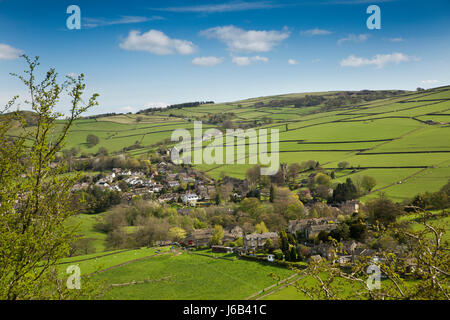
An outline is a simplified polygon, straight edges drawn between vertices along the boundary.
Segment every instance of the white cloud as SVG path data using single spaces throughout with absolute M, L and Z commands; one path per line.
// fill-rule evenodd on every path
M 289 33 L 286 28 L 281 32 L 272 30 L 270 31 L 261 31 L 251 30 L 247 31 L 230 25 L 231 26 L 225 26 L 212 28 L 202 31 L 200 34 L 209 38 L 215 38 L 225 43 L 230 51 L 245 52 L 249 53 L 254 52 L 267 52 L 284 40 L 289 37 Z
M 249 57 L 233 57 L 232 60 L 232 62 L 239 66 L 243 66 L 251 64 L 251 61 Z
M 119 44 L 122 49 L 136 51 L 145 51 L 160 55 L 164 55 L 176 53 L 183 54 L 191 54 L 195 51 L 196 47 L 191 41 L 175 39 L 170 38 L 164 33 L 153 29 L 141 34 L 139 31 L 134 30 L 130 31 L 128 37 Z
M 356 55 L 351 55 L 345 59 L 341 60 L 340 65 L 344 67 L 359 67 L 371 65 L 375 65 L 378 68 L 383 68 L 386 64 L 393 63 L 397 64 L 403 62 L 407 62 L 415 59 L 402 53 L 393 53 L 391 54 L 378 54 L 370 59 L 358 57 L 354 56 Z
M 424 84 L 436 84 L 442 82 L 439 80 L 422 80 L 421 83 Z
M 155 16 L 151 17 L 133 16 L 121 16 L 120 18 L 112 20 L 108 20 L 103 18 L 91 18 L 87 17 L 83 19 L 83 23 L 82 26 L 86 28 L 93 28 L 103 26 L 117 25 L 126 24 L 140 23 L 145 22 L 157 20 L 163 20 L 163 17 Z
M 288 64 L 292 65 L 296 65 L 299 63 L 294 59 L 288 59 Z
M 313 29 L 301 31 L 301 34 L 309 36 L 323 35 L 327 35 L 332 33 L 331 31 L 317 28 L 315 28 Z
M 206 13 L 227 12 L 240 11 L 262 9 L 269 9 L 284 6 L 279 4 L 274 4 L 268 1 L 255 1 L 251 2 L 239 1 L 234 1 L 234 2 L 219 4 L 215 4 L 197 5 L 180 7 L 152 8 L 155 10 L 165 11 L 172 12 L 183 12 Z
M 339 39 L 337 43 L 340 45 L 341 44 L 346 41 L 359 43 L 364 42 L 371 36 L 367 34 L 361 34 L 357 35 L 353 34 L 351 34 L 344 38 Z
M 249 65 L 255 62 L 267 62 L 270 60 L 266 57 L 256 56 L 251 57 L 243 56 L 233 56 L 232 58 L 232 62 L 239 66 L 244 66 Z
M 121 107 L 120 111 L 125 112 L 133 112 L 134 108 L 130 106 L 127 106 L 122 108 Z
M 310 62 L 314 63 L 317 63 L 321 61 L 319 58 L 315 58 L 317 59 L 314 59 Z
M 388 38 L 387 40 L 391 42 L 402 42 L 406 41 L 404 39 L 400 37 L 395 37 L 397 38 Z
M 210 57 L 197 57 L 192 60 L 192 64 L 199 66 L 214 66 L 219 64 L 223 62 L 223 60 L 225 59 L 212 56 L 208 56 Z
M 164 108 L 168 106 L 170 104 L 163 102 L 149 102 L 143 106 L 145 107 L 143 108 Z
M 251 58 L 254 61 L 268 62 L 270 60 L 267 57 L 255 56 Z
M 0 43 L 0 60 L 11 60 L 19 58 L 20 55 L 23 54 L 23 51 L 19 49 L 14 48 L 9 45 Z

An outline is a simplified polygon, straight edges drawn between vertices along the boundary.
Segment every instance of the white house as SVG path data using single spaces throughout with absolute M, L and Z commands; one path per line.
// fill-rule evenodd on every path
M 195 204 L 199 198 L 198 198 L 197 194 L 193 193 L 188 193 L 183 196 L 183 201 L 184 203 Z
M 168 186 L 171 188 L 179 187 L 180 185 L 178 181 L 168 181 Z
M 111 190 L 121 192 L 122 191 L 118 185 L 113 185 L 111 188 Z

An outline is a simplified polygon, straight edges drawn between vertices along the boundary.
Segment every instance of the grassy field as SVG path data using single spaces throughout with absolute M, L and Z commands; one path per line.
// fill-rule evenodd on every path
M 338 163 L 345 160 L 352 166 L 367 169 L 363 174 L 374 176 L 377 181 L 377 189 L 381 188 L 386 195 L 397 201 L 412 197 L 415 193 L 436 190 L 445 183 L 450 176 L 450 124 L 450 86 L 416 92 L 406 92 L 401 95 L 325 111 L 321 109 L 324 105 L 297 108 L 288 102 L 296 98 L 319 94 L 333 96 L 336 92 L 290 94 L 266 97 L 258 97 L 235 102 L 201 105 L 197 107 L 165 110 L 144 114 L 124 114 L 76 121 L 69 134 L 65 148 L 78 147 L 80 152 L 95 153 L 103 146 L 110 152 L 117 152 L 138 142 L 142 147 L 128 152 L 134 156 L 145 156 L 148 152 L 156 150 L 154 145 L 170 138 L 174 129 L 186 129 L 192 132 L 194 118 L 227 113 L 234 114 L 231 119 L 236 124 L 253 124 L 264 118 L 271 118 L 271 123 L 257 123 L 263 128 L 280 129 L 279 162 L 291 163 L 312 160 L 318 161 L 325 168 L 336 168 Z M 204 171 L 217 179 L 222 173 L 244 179 L 246 170 L 252 166 L 247 164 L 196 164 L 197 169 Z M 86 138 L 90 133 L 99 137 L 100 142 L 92 148 L 87 147 Z M 286 101 L 285 105 L 278 107 L 271 107 L 271 101 Z M 204 122 L 204 130 L 215 126 Z M 58 130 L 62 129 L 63 121 L 59 121 Z M 437 121 L 430 125 L 427 120 Z M 13 128 L 10 135 L 17 134 Z M 262 101 L 263 106 L 255 106 Z M 342 181 L 338 177 L 335 182 Z
M 212 253 L 210 249 L 200 250 L 192 252 L 165 247 L 125 250 L 116 250 L 62 259 L 58 269 L 63 275 L 68 265 L 79 265 L 82 275 L 93 274 L 93 279 L 101 281 L 110 288 L 101 299 L 158 299 L 169 300 L 186 299 L 190 300 L 199 299 L 226 299 L 301 300 L 310 298 L 292 286 L 295 281 L 300 280 L 303 286 L 307 288 L 315 284 L 315 280 L 311 278 L 303 278 L 287 268 L 277 266 L 269 263 L 237 259 L 234 254 L 222 254 Z M 450 217 L 446 216 L 441 216 L 430 221 L 431 224 L 443 227 L 448 231 L 442 241 L 449 243 Z M 409 222 L 412 230 L 420 230 L 424 228 L 418 220 L 419 214 L 409 214 L 398 218 L 402 222 Z M 343 289 L 340 294 L 341 298 L 350 297 L 356 290 L 353 284 L 342 282 Z M 277 283 L 270 274 L 276 274 L 284 281 Z M 442 211 L 433 211 L 437 215 Z
M 112 153 L 139 141 L 143 147 L 129 153 L 138 157 L 153 149 L 154 144 L 170 137 L 173 130 L 179 128 L 193 129 L 192 117 L 229 112 L 235 115 L 232 119 L 235 123 L 252 123 L 268 116 L 273 121 L 261 127 L 280 129 L 279 162 L 291 163 L 312 160 L 318 161 L 323 168 L 335 171 L 334 183 L 342 182 L 349 177 L 355 181 L 365 175 L 375 177 L 377 183 L 372 192 L 364 197 L 363 201 L 373 198 L 382 192 L 395 201 L 400 202 L 422 192 L 439 190 L 450 178 L 450 134 L 448 120 L 450 116 L 450 86 L 418 93 L 412 92 L 403 95 L 321 113 L 319 107 L 295 108 L 289 105 L 278 108 L 253 106 L 258 102 L 268 103 L 276 97 L 262 97 L 235 102 L 164 111 L 145 115 L 123 115 L 77 121 L 76 125 L 70 133 L 67 147 L 80 147 L 81 151 L 94 152 L 104 146 Z M 69 264 L 78 264 L 85 275 L 102 270 L 93 277 L 112 286 L 103 299 L 245 299 L 252 295 L 252 299 L 308 299 L 291 286 L 277 285 L 269 274 L 274 273 L 285 279 L 294 275 L 292 271 L 269 264 L 235 259 L 231 256 L 213 254 L 207 250 L 195 254 L 163 248 L 158 254 L 155 248 L 128 250 L 105 251 L 105 235 L 93 230 L 99 216 L 80 215 L 72 218 L 72 225 L 79 224 L 80 231 L 85 237 L 94 239 L 96 253 L 64 259 L 59 267 L 62 273 Z M 244 179 L 246 170 L 253 165 L 247 164 L 202 164 L 195 167 L 216 178 L 224 174 Z M 91 133 L 100 137 L 100 143 L 91 149 L 86 146 L 86 136 Z M 414 231 L 422 228 L 412 214 L 401 218 L 410 221 Z M 445 217 L 432 221 L 449 230 L 450 218 Z M 345 160 L 355 169 L 337 170 L 338 163 Z M 277 96 L 277 99 L 289 99 L 297 95 Z M 343 294 L 349 294 L 352 289 L 346 286 Z M 269 291 L 262 293 L 257 292 L 274 285 Z M 214 126 L 203 123 L 204 130 Z M 313 283 L 312 279 L 306 279 L 306 285 Z M 430 124 L 427 120 L 440 122 Z M 449 242 L 448 233 L 444 240 Z M 210 144 L 203 141 L 203 146 Z
M 162 252 L 166 252 L 170 249 L 167 246 L 162 248 L 144 248 L 133 250 L 116 250 L 73 257 L 67 258 L 62 260 L 59 266 L 59 270 L 63 273 L 68 265 L 75 265 L 79 266 L 82 274 L 85 275 L 100 271 L 103 271 L 109 268 L 117 267 L 125 263 L 129 263 L 142 258 L 153 256 L 156 254 L 156 250 L 160 250 Z
M 80 214 L 69 217 L 68 223 L 70 226 L 75 228 L 77 233 L 81 235 L 85 238 L 92 240 L 91 242 L 93 245 L 95 252 L 102 252 L 106 250 L 105 244 L 106 234 L 95 230 L 94 225 L 99 222 L 100 222 L 105 213 L 98 214 Z
M 250 104 L 241 109 L 253 109 L 248 112 L 240 111 L 239 115 L 245 117 L 252 115 L 256 117 L 264 111 L 274 120 L 273 124 L 266 126 L 280 129 L 280 162 L 288 163 L 315 160 L 326 168 L 336 168 L 338 163 L 345 160 L 352 166 L 367 169 L 355 175 L 369 175 L 375 177 L 377 184 L 376 190 L 385 192 L 387 196 L 397 201 L 401 201 L 421 192 L 438 190 L 450 178 L 450 170 L 448 162 L 450 158 L 450 127 L 442 119 L 440 124 L 427 124 L 423 121 L 447 116 L 433 116 L 434 112 L 440 114 L 448 111 L 450 107 L 450 87 L 445 87 L 425 92 L 404 94 L 404 97 L 398 97 L 376 101 L 354 108 L 345 108 L 335 111 L 303 115 L 296 108 L 288 107 L 255 110 Z M 236 177 L 243 178 L 250 165 L 203 164 L 197 165 L 198 169 L 205 171 L 213 177 L 217 178 L 223 173 Z M 364 198 L 374 197 L 375 193 Z M 343 182 L 339 178 L 334 182 Z M 432 98 L 435 101 L 425 101 Z M 283 117 L 289 113 L 289 117 Z
M 187 299 L 243 299 L 275 283 L 270 274 L 275 273 L 283 277 L 292 276 L 292 271 L 269 264 L 242 260 L 231 260 L 221 259 L 183 252 L 174 251 L 151 257 L 147 259 L 136 261 L 116 268 L 112 268 L 95 276 L 95 279 L 102 280 L 109 284 L 125 284 L 135 281 L 145 281 L 145 283 L 130 285 L 116 286 L 106 293 L 103 299 L 156 299 L 160 300 Z

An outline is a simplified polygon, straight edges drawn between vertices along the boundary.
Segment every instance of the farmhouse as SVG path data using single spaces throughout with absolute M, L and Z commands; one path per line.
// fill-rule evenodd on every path
M 303 231 L 306 227 L 314 225 L 322 225 L 336 222 L 336 219 L 332 218 L 324 217 L 326 218 L 317 218 L 305 219 L 293 220 L 289 221 L 288 230 L 289 233 L 296 234 L 298 230 Z
M 233 241 L 241 237 L 243 237 L 243 230 L 240 226 L 236 225 L 237 226 L 230 226 L 226 228 L 224 228 L 224 238 L 222 239 L 222 243 L 223 242 Z
M 333 223 L 328 223 L 330 224 L 315 225 L 311 225 L 307 227 L 304 231 L 304 236 L 307 238 L 313 238 L 318 235 L 321 231 L 324 231 L 329 232 L 335 229 L 336 229 L 337 225 Z
M 181 184 L 177 181 L 168 181 L 168 183 L 167 183 L 169 187 L 169 188 L 173 188 L 181 186 L 179 185 Z
M 212 237 L 213 233 L 213 229 L 194 229 L 191 234 L 187 236 L 184 240 L 184 243 L 195 246 L 195 247 L 204 246 L 208 246 Z
M 310 247 L 310 253 L 312 256 L 317 255 L 323 257 L 321 258 L 330 259 L 333 255 L 334 250 L 335 252 L 335 246 L 334 248 L 333 244 L 327 243 L 321 243 L 316 245 L 315 245 L 312 247 Z
M 160 196 L 159 199 L 158 199 L 160 203 L 171 201 L 175 200 L 176 198 L 176 194 L 172 193 L 170 194 L 165 194 Z
M 297 231 L 302 231 L 306 228 L 308 224 L 308 220 L 306 219 L 302 219 L 298 220 L 290 220 L 287 228 L 288 232 L 294 235 L 296 235 Z
M 209 246 L 210 242 L 213 235 L 213 229 L 194 229 L 191 234 L 184 239 L 184 243 L 198 247 L 201 246 Z M 224 229 L 224 237 L 222 238 L 222 242 L 227 242 L 236 240 L 238 238 L 243 236 L 243 232 L 241 227 L 237 226 L 231 226 Z
M 182 199 L 184 203 L 192 205 L 193 204 L 195 205 L 198 199 L 199 199 L 197 195 L 198 194 L 192 193 L 188 193 L 184 195 Z
M 181 177 L 181 180 L 186 183 L 195 183 L 195 181 L 196 181 L 194 177 Z
M 337 227 L 336 220 L 337 219 L 325 217 L 327 218 L 314 218 L 310 219 L 290 220 L 288 227 L 288 232 L 295 235 L 300 232 L 306 238 L 311 238 L 316 236 L 320 231 L 324 231 L 329 232 Z
M 355 212 L 359 212 L 360 206 L 360 201 L 358 200 L 348 200 L 340 205 L 339 208 L 341 211 L 347 214 L 351 214 Z
M 210 198 L 206 187 L 202 185 L 197 185 L 196 189 L 198 193 L 200 198 L 202 199 L 209 200 Z
M 243 240 L 244 249 L 247 250 L 263 249 L 265 243 L 270 239 L 273 241 L 277 240 L 279 237 L 277 233 L 275 232 L 266 232 L 268 233 L 252 234 L 244 235 Z
M 247 179 L 245 179 L 243 180 L 227 176 L 226 175 L 223 179 L 222 184 L 225 185 L 230 184 L 234 190 L 238 190 L 240 194 L 248 190 L 248 183 Z

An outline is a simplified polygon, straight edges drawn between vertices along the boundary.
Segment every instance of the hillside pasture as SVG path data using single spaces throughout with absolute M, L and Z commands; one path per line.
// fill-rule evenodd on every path
M 218 259 L 194 254 L 174 252 L 139 261 L 100 273 L 94 278 L 116 284 L 147 280 L 146 283 L 127 286 L 113 287 L 103 298 L 108 299 L 146 299 L 173 300 L 184 299 L 188 300 L 199 299 L 205 300 L 212 299 L 243 299 L 262 289 L 275 283 L 269 273 L 275 273 L 285 278 L 291 275 L 293 271 L 270 264 L 251 261 Z
M 138 114 L 124 114 L 93 119 L 77 120 L 69 133 L 65 148 L 79 147 L 81 152 L 96 153 L 102 146 L 110 152 L 122 152 L 123 148 L 139 143 L 140 148 L 127 151 L 133 156 L 143 156 L 157 150 L 157 144 L 167 141 L 175 129 L 187 129 L 192 133 L 193 121 L 209 115 L 228 113 L 234 113 L 231 119 L 235 126 L 244 125 L 253 126 L 264 118 L 270 118 L 272 122 L 258 128 L 278 129 L 280 133 L 280 146 L 279 161 L 287 163 L 315 160 L 328 169 L 336 168 L 339 162 L 348 161 L 351 166 L 364 168 L 379 181 L 378 187 L 383 187 L 387 195 L 400 199 L 407 195 L 408 184 L 412 184 L 410 192 L 423 191 L 430 185 L 434 191 L 450 176 L 446 168 L 441 169 L 442 178 L 433 174 L 428 176 L 432 182 L 421 184 L 414 179 L 407 179 L 404 184 L 393 187 L 389 185 L 423 169 L 440 168 L 450 157 L 450 147 L 448 143 L 450 136 L 449 125 L 444 123 L 450 121 L 450 86 L 416 92 L 405 92 L 399 95 L 352 105 L 344 105 L 328 108 L 325 103 L 315 106 L 294 108 L 295 99 L 311 95 L 323 95 L 326 99 L 338 97 L 339 92 L 287 94 L 264 97 L 259 97 L 232 102 L 201 105 L 197 107 L 164 110 Z M 247 164 L 196 164 L 195 167 L 217 178 L 222 174 L 243 178 L 247 169 L 253 165 Z M 99 137 L 100 143 L 88 149 L 86 138 L 89 133 Z M 204 123 L 203 130 L 213 127 L 222 127 Z M 57 131 L 61 129 L 64 121 L 58 120 Z M 433 120 L 442 124 L 424 123 L 428 120 Z M 210 142 L 203 141 L 202 146 L 206 147 Z M 11 129 L 11 135 L 18 133 Z M 175 145 L 169 141 L 168 146 Z

